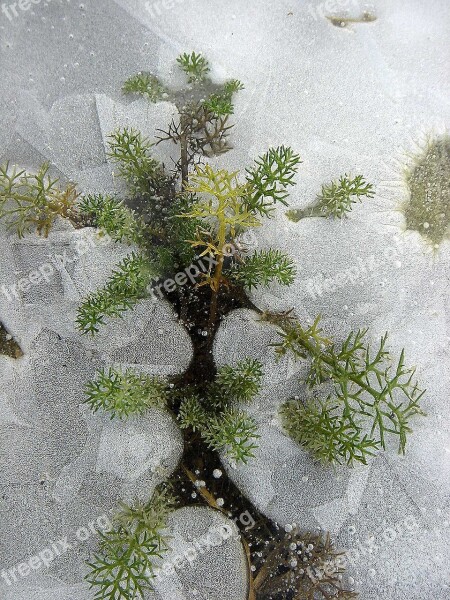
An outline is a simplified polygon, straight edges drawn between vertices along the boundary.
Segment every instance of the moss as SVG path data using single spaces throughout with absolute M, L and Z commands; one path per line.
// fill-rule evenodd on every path
M 416 158 L 415 163 L 406 173 L 406 180 L 409 191 L 410 199 L 404 210 L 407 229 L 418 231 L 425 239 L 437 246 L 448 236 L 450 228 L 450 136 L 442 136 L 430 142 L 422 156 Z

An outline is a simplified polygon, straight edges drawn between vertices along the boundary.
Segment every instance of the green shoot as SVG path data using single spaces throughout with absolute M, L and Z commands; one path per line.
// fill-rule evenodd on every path
M 166 92 L 165 88 L 156 76 L 149 73 L 138 73 L 127 80 L 124 84 L 122 90 L 124 94 L 134 94 L 142 96 L 146 98 L 152 102 L 156 102 L 163 99 L 164 95 Z
M 45 162 L 36 174 L 30 174 L 13 166 L 10 170 L 10 165 L 7 163 L 0 167 L 0 219 L 5 219 L 8 228 L 15 229 L 19 237 L 23 237 L 26 233 L 36 230 L 38 234 L 47 236 L 57 216 L 77 221 L 76 204 L 78 194 L 74 185 L 70 184 L 64 188 L 59 187 L 59 179 L 53 179 L 49 174 L 49 164 Z
M 343 175 L 338 182 L 334 181 L 327 185 L 322 186 L 321 194 L 318 195 L 316 203 L 312 207 L 304 209 L 292 209 L 286 213 L 290 220 L 297 222 L 302 218 L 309 217 L 323 217 L 342 218 L 351 211 L 354 204 L 362 201 L 362 197 L 373 198 L 374 194 L 374 188 L 372 184 L 366 182 L 362 174 L 350 179 L 348 175 Z
M 224 451 L 229 458 L 237 462 L 245 462 L 254 455 L 252 451 L 258 447 L 254 441 L 260 437 L 256 434 L 257 426 L 253 420 L 235 407 L 236 402 L 249 402 L 256 396 L 260 388 L 263 374 L 261 362 L 248 358 L 233 367 L 228 365 L 220 368 L 214 382 L 209 385 L 203 398 L 198 392 L 188 390 L 183 396 L 178 416 L 182 428 L 200 432 L 201 436 L 208 446 L 218 451 Z
M 210 70 L 208 61 L 200 54 L 193 52 L 190 54 L 184 53 L 177 58 L 177 62 L 181 68 L 188 76 L 189 83 L 199 82 L 205 79 Z
M 244 413 L 235 409 L 230 409 L 218 414 L 214 414 L 210 420 L 207 429 L 202 432 L 202 436 L 210 448 L 219 451 L 225 451 L 228 458 L 235 462 L 247 464 L 248 460 L 254 457 L 253 451 L 259 446 L 254 442 L 260 437 L 257 433 L 257 426 L 253 419 L 248 416 Z
M 235 264 L 232 273 L 233 279 L 249 289 L 255 288 L 261 285 L 268 286 L 272 281 L 276 281 L 281 285 L 291 285 L 295 279 L 296 269 L 292 259 L 278 250 L 269 249 L 260 251 L 255 253 L 241 262 Z
M 155 561 L 162 558 L 168 547 L 164 531 L 168 516 L 173 507 L 173 498 L 167 493 L 157 491 L 148 504 L 138 504 L 134 507 L 123 506 L 115 518 L 114 527 L 109 531 L 99 533 L 100 539 L 98 551 L 87 564 L 90 569 L 86 579 L 95 591 L 95 600 L 137 600 L 153 589 L 151 582 L 155 574 Z
M 109 136 L 109 144 L 110 150 L 108 156 L 114 160 L 118 165 L 118 170 L 119 174 L 130 186 L 134 194 L 142 194 L 146 195 L 150 194 L 154 194 L 156 183 L 162 178 L 162 172 L 160 164 L 151 155 L 151 149 L 153 144 L 139 132 L 131 128 L 124 128 L 118 130 Z
M 81 218 L 86 226 L 94 226 L 103 230 L 111 236 L 115 241 L 122 241 L 140 243 L 142 240 L 145 226 L 141 223 L 133 211 L 126 207 L 123 202 L 111 196 L 98 194 L 99 195 L 87 195 L 83 196 L 78 206 Z
M 223 88 L 221 93 L 211 94 L 207 100 L 203 104 L 206 109 L 218 117 L 233 114 L 234 110 L 233 101 L 233 95 L 244 88 L 243 84 L 237 80 L 230 80 L 224 84 Z
M 295 154 L 291 148 L 283 146 L 276 148 L 271 148 L 267 153 L 255 160 L 256 166 L 247 170 L 247 180 L 249 188 L 249 192 L 246 198 L 246 205 L 247 209 L 257 213 L 262 216 L 270 216 L 277 201 L 287 206 L 288 187 L 295 185 L 294 177 L 298 169 L 298 165 L 301 161 L 299 156 Z
M 150 407 L 164 408 L 167 404 L 167 384 L 163 381 L 156 377 L 151 377 L 144 374 L 135 373 L 129 370 L 122 372 L 110 368 L 98 372 L 96 380 L 89 382 L 86 387 L 86 396 L 85 403 L 89 405 L 94 413 L 100 409 L 111 414 L 111 418 L 116 416 L 122 419 L 132 415 L 143 415 Z
M 240 362 L 234 367 L 227 365 L 220 368 L 217 373 L 215 383 L 223 395 L 229 397 L 232 401 L 245 402 L 251 402 L 260 390 L 263 374 L 262 365 L 258 360 L 247 358 Z
M 308 450 L 319 460 L 324 463 L 340 462 L 342 458 L 348 465 L 356 461 L 367 465 L 367 456 L 372 456 L 379 447 L 379 443 L 364 434 L 361 426 L 353 420 L 349 420 L 343 415 L 339 405 L 334 405 L 328 400 L 318 406 L 313 403 L 304 404 L 300 401 L 290 401 L 283 406 L 280 412 L 285 429 L 292 439 Z
M 311 364 L 307 382 L 311 388 L 327 380 L 334 386 L 334 395 L 317 410 L 310 402 L 304 405 L 288 403 L 283 410 L 285 427 L 292 436 L 322 459 L 326 456 L 331 459 L 331 446 L 337 450 L 333 460 L 339 461 L 341 457 L 347 461 L 358 460 L 365 463 L 365 455 L 377 447 L 386 448 L 385 439 L 387 435 L 398 436 L 400 454 L 405 452 L 407 436 L 411 431 L 410 420 L 414 415 L 425 415 L 419 404 L 424 393 L 414 380 L 415 369 L 405 367 L 404 350 L 400 355 L 399 360 L 394 363 L 386 349 L 387 334 L 382 337 L 377 350 L 373 352 L 366 340 L 367 329 L 350 333 L 341 346 L 337 347 L 322 336 L 318 318 L 309 329 L 303 329 L 299 323 L 288 320 L 282 324 L 281 342 L 274 344 L 279 357 L 289 352 L 299 358 L 311 358 Z M 363 425 L 368 427 L 368 435 L 363 434 Z M 305 432 L 307 427 L 311 427 L 309 434 Z M 297 428 L 301 420 L 304 424 Z
M 148 296 L 147 289 L 155 273 L 147 259 L 132 253 L 119 264 L 117 269 L 110 278 L 105 287 L 91 294 L 86 298 L 78 309 L 77 322 L 78 327 L 83 334 L 89 333 L 93 335 L 99 331 L 100 326 L 105 324 L 104 317 L 122 317 L 122 313 L 134 306 L 138 301 Z

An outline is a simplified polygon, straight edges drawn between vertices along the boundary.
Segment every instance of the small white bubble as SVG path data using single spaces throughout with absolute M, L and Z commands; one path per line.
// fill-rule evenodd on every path
M 219 469 L 215 469 L 213 472 L 213 477 L 217 479 L 219 479 L 222 475 L 223 474 L 221 470 Z

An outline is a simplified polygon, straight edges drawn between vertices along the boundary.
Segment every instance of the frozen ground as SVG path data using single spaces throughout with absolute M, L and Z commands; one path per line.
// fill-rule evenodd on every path
M 239 77 L 247 87 L 237 98 L 233 151 L 220 159 L 222 165 L 241 169 L 270 145 L 290 144 L 304 159 L 290 203 L 298 207 L 311 203 L 322 184 L 346 172 L 362 173 L 376 185 L 376 197 L 357 207 L 344 223 L 309 218 L 294 224 L 282 212 L 258 234 L 257 244 L 277 246 L 293 254 L 300 272 L 290 290 L 275 288 L 255 294 L 254 301 L 262 308 L 293 308 L 305 320 L 322 313 L 326 329 L 339 337 L 352 327 L 367 326 L 373 339 L 389 329 L 391 350 L 404 348 L 428 391 L 425 402 L 428 419 L 418 419 L 405 459 L 391 449 L 363 469 L 333 472 L 319 468 L 280 431 L 275 408 L 292 390 L 303 365 L 275 364 L 264 343 L 277 336 L 273 328 L 259 324 L 251 312 L 230 314 L 219 335 L 215 351 L 219 362 L 249 355 L 260 357 L 266 369 L 263 393 L 251 410 L 259 420 L 263 435 L 256 459 L 245 468 L 228 470 L 236 482 L 261 510 L 278 521 L 332 530 L 339 545 L 351 551 L 350 573 L 363 600 L 444 600 L 449 597 L 449 358 L 449 242 L 432 252 L 418 233 L 406 231 L 400 208 L 407 197 L 402 170 L 427 137 L 450 128 L 450 80 L 448 75 L 450 6 L 446 0 L 334 0 L 307 2 L 299 0 L 115 0 L 35 2 L 29 10 L 0 15 L 0 157 L 33 168 L 50 159 L 55 174 L 76 180 L 85 191 L 113 191 L 121 188 L 105 158 L 105 137 L 116 124 L 132 123 L 148 134 L 170 121 L 171 105 L 152 106 L 123 99 L 119 90 L 124 79 L 143 68 L 170 80 L 175 56 L 192 48 L 208 55 L 218 77 Z M 36 286 L 13 302 L 0 293 L 0 319 L 20 343 L 26 355 L 18 360 L 1 357 L 0 419 L 2 450 L 0 569 L 10 568 L 108 512 L 119 499 L 147 493 L 174 469 L 181 452 L 181 438 L 171 418 L 155 412 L 145 420 L 120 426 L 93 417 L 80 406 L 83 383 L 103 364 L 132 365 L 153 374 L 183 372 L 192 353 L 189 341 L 166 304 L 144 303 L 122 323 L 107 327 L 94 344 L 78 336 L 72 321 L 80 296 L 100 284 L 127 249 L 90 239 L 90 251 L 55 272 L 46 286 Z M 245 580 L 239 544 L 231 539 L 200 566 L 158 592 L 163 599 L 245 600 Z M 83 561 L 92 538 L 56 560 L 48 570 L 40 570 L 11 586 L 0 579 L 0 598 L 7 600 L 86 600 L 92 597 L 83 583 Z M 66 250 L 73 258 L 80 237 L 93 235 L 60 226 L 46 241 L 30 237 L 20 241 L 1 232 L 0 283 L 10 286 L 28 272 Z M 335 27 L 326 16 L 359 17 L 366 9 L 376 16 L 376 21 Z M 179 516 L 182 533 L 192 520 L 208 529 L 208 518 Z M 339 276 L 352 269 L 354 284 L 341 285 Z M 217 595 L 217 581 L 223 584 L 222 596 Z

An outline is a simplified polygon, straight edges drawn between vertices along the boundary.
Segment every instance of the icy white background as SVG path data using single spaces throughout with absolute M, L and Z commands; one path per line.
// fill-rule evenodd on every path
M 293 308 L 305 320 L 321 312 L 326 329 L 338 337 L 353 327 L 368 326 L 373 339 L 390 330 L 390 348 L 397 353 L 403 346 L 428 391 L 425 402 L 428 418 L 417 419 L 406 457 L 398 457 L 394 447 L 363 469 L 336 471 L 321 469 L 282 434 L 275 414 L 302 367 L 288 363 L 277 366 L 266 346 L 277 334 L 245 310 L 228 316 L 215 347 L 218 363 L 249 355 L 260 357 L 266 368 L 264 390 L 251 411 L 261 423 L 261 447 L 255 460 L 244 469 L 228 469 L 238 485 L 269 516 L 281 522 L 331 530 L 342 547 L 352 550 L 350 574 L 363 599 L 448 599 L 450 440 L 448 420 L 449 376 L 449 242 L 432 252 L 418 233 L 405 231 L 401 207 L 408 197 L 402 170 L 423 147 L 426 136 L 448 131 L 450 120 L 449 38 L 450 4 L 444 0 L 397 0 L 304 2 L 300 0 L 117 0 L 55 1 L 38 3 L 10 19 L 0 12 L 0 158 L 34 169 L 45 160 L 52 161 L 54 174 L 77 181 L 85 191 L 114 191 L 120 188 L 105 157 L 105 138 L 116 125 L 133 124 L 149 135 L 170 120 L 171 105 L 148 106 L 145 102 L 124 100 L 119 90 L 124 79 L 140 70 L 149 70 L 175 83 L 174 57 L 193 48 L 208 55 L 215 78 L 238 77 L 247 87 L 237 98 L 232 152 L 219 160 L 223 166 L 242 169 L 270 145 L 289 144 L 303 157 L 291 203 L 300 207 L 311 203 L 322 184 L 346 172 L 362 173 L 377 186 L 376 197 L 357 207 L 344 223 L 309 218 L 294 225 L 282 212 L 258 234 L 258 246 L 273 245 L 294 255 L 299 277 L 289 290 L 275 288 L 254 295 L 261 308 Z M 2 475 L 0 502 L 0 569 L 9 569 L 113 508 L 118 499 L 147 494 L 174 469 L 182 450 L 180 435 L 169 416 L 155 412 L 144 421 L 119 425 L 91 416 L 81 405 L 83 384 L 103 364 L 130 365 L 152 373 L 180 373 L 190 361 L 190 343 L 168 306 L 148 302 L 118 325 L 108 326 L 95 343 L 81 338 L 72 325 L 79 297 L 100 284 L 128 249 L 95 245 L 93 251 L 65 268 L 46 286 L 37 286 L 15 303 L 0 295 L 0 318 L 24 348 L 25 356 L 17 362 L 0 356 Z M 207 566 L 160 592 L 164 599 L 245 599 L 244 561 L 238 543 L 206 555 Z M 11 587 L 0 579 L 0 596 L 6 600 L 88 600 L 92 595 L 83 583 L 83 561 L 91 540 Z M 62 225 L 45 241 L 30 237 L 20 241 L 1 232 L 0 283 L 9 285 L 53 255 L 72 249 L 87 232 L 74 232 Z M 331 25 L 326 15 L 358 16 L 369 9 L 378 20 L 342 28 Z M 340 285 L 337 275 L 353 267 L 355 285 Z M 317 295 L 311 283 L 333 280 L 333 290 Z M 194 517 L 178 516 L 182 532 Z

